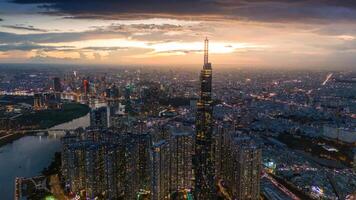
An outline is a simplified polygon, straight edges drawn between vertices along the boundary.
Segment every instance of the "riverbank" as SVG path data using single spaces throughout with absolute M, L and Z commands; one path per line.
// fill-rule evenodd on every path
M 15 140 L 19 139 L 25 135 L 26 134 L 18 133 L 13 133 L 15 134 L 10 134 L 0 137 L 0 147 L 9 143 Z
M 69 122 L 73 120 L 84 116 L 89 113 L 90 109 L 87 105 L 75 103 L 67 103 L 63 105 L 62 109 L 56 110 L 47 110 L 30 113 L 22 115 L 18 120 L 17 123 L 26 125 L 30 127 L 35 130 L 42 129 L 48 129 L 57 125 Z M 11 134 L 0 135 L 0 147 L 20 138 L 26 135 L 32 134 L 31 130 L 19 130 L 17 131 L 11 131 Z
M 65 103 L 67 104 L 63 104 L 62 108 L 57 110 L 47 110 L 39 111 L 22 115 L 18 122 L 27 125 L 33 126 L 37 128 L 38 129 L 47 129 L 57 125 L 71 121 L 74 119 L 84 116 L 90 111 L 90 109 L 87 105 L 76 103 Z
M 311 159 L 315 162 L 321 165 L 331 168 L 339 168 L 352 167 L 353 157 L 348 153 L 352 150 L 352 146 L 348 145 L 339 144 L 332 141 L 325 140 L 324 138 L 295 137 L 291 140 L 291 135 L 287 134 L 280 134 L 276 139 L 285 144 L 290 148 L 295 150 L 299 150 L 301 152 L 305 152 L 304 155 Z M 333 150 L 328 150 L 325 146 L 332 147 Z

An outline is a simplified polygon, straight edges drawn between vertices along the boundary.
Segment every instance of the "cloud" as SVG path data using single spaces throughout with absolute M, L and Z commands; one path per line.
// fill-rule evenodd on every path
M 356 35 L 356 27 L 355 25 L 335 24 L 329 24 L 331 25 L 327 25 L 316 28 L 314 28 L 314 32 L 317 34 L 334 36 L 341 35 Z
M 86 48 L 81 48 L 81 50 L 99 51 L 114 51 L 123 50 L 127 50 L 130 48 L 126 47 L 84 47 Z
M 102 57 L 101 56 L 99 53 L 94 53 L 93 56 L 95 60 L 101 60 Z
M 134 31 L 141 30 L 147 31 L 160 30 L 170 31 L 175 30 L 182 30 L 183 26 L 181 25 L 167 24 L 145 24 L 142 23 L 138 24 L 128 24 L 130 25 L 124 24 L 112 24 L 109 26 L 97 26 L 91 27 L 97 30 L 106 31 L 119 31 L 136 30 Z
M 55 46 L 57 47 L 49 46 L 40 45 L 30 42 L 25 42 L 23 43 L 18 43 L 4 44 L 0 44 L 0 52 L 12 51 L 17 50 L 23 51 L 40 50 L 50 51 L 69 48 L 73 48 L 74 47 L 66 46 Z
M 76 33 L 53 33 L 33 34 L 19 34 L 4 32 L 0 32 L 0 43 L 8 43 L 25 42 L 32 41 L 30 42 L 41 43 L 59 42 L 70 41 L 74 41 L 80 39 L 80 38 L 82 34 Z
M 75 0 L 15 0 L 6 7 L 0 2 L 0 12 L 6 15 L 0 16 L 5 20 L 0 27 L 0 51 L 10 55 L 11 51 L 28 51 L 32 55 L 38 52 L 44 52 L 37 55 L 37 59 L 52 62 L 59 61 L 61 57 L 70 62 L 83 61 L 92 62 L 96 61 L 118 63 L 171 63 L 175 58 L 177 63 L 193 62 L 201 63 L 201 39 L 208 36 L 211 41 L 211 48 L 215 45 L 212 58 L 214 63 L 242 63 L 245 58 L 255 64 L 277 65 L 276 64 L 296 65 L 311 64 L 299 58 L 312 55 L 319 58 L 315 63 L 323 61 L 326 57 L 334 53 L 341 57 L 354 51 L 356 38 L 356 1 L 352 0 L 237 0 L 118 0 Z M 239 44 L 256 44 L 257 47 L 241 46 Z M 17 12 L 13 13 L 12 7 L 17 8 Z
M 86 31 L 82 32 L 67 32 L 51 33 L 47 33 L 25 34 L 19 34 L 4 32 L 0 32 L 0 43 L 9 43 L 24 42 L 45 43 L 52 43 L 69 42 L 98 38 L 111 38 L 124 37 L 123 33 L 118 33 L 120 32 L 113 33 L 94 31 Z
M 297 1 L 289 0 L 207 0 L 137 0 L 133 1 L 123 0 L 78 0 L 74 1 L 66 0 L 14 0 L 13 2 L 20 4 L 37 4 L 47 13 L 73 17 L 74 18 L 89 18 L 112 19 L 142 19 L 156 17 L 177 18 L 181 18 L 197 20 L 202 19 L 224 20 L 228 19 L 235 20 L 246 20 L 270 22 L 283 22 L 287 21 L 306 22 L 322 22 L 337 21 L 341 20 L 346 21 L 356 21 L 356 2 L 353 0 L 312 0 L 301 0 Z
M 339 38 L 343 40 L 342 42 L 335 44 L 331 44 L 315 45 L 316 47 L 321 48 L 327 49 L 329 50 L 333 50 L 333 53 L 341 52 L 345 52 L 349 51 L 354 52 L 356 51 L 356 40 L 352 39 L 353 40 L 347 39 L 349 40 L 345 40 L 341 38 Z
M 152 52 L 153 53 L 168 54 L 184 54 L 197 53 L 201 53 L 204 51 L 202 50 L 168 50 L 166 51 Z
M 37 63 L 43 63 L 60 64 L 70 64 L 82 61 L 81 59 L 77 58 L 66 57 L 60 58 L 52 56 L 42 55 L 38 54 L 30 58 L 30 62 Z
M 37 32 L 48 32 L 48 30 L 36 28 L 33 26 L 17 25 L 2 25 L 2 27 L 13 29 L 20 30 L 34 31 Z
M 141 23 L 137 24 L 111 24 L 104 26 L 93 26 L 89 28 L 91 29 L 78 32 L 46 32 L 46 30 L 36 28 L 32 26 L 24 26 L 14 25 L 15 26 L 6 25 L 2 26 L 4 27 L 24 30 L 41 31 L 37 33 L 21 34 L 6 32 L 0 32 L 0 43 L 19 43 L 23 42 L 44 43 L 52 43 L 71 42 L 95 39 L 109 39 L 128 38 L 137 40 L 152 41 L 153 43 L 170 41 L 174 38 L 175 41 L 185 40 L 186 41 L 190 41 L 202 38 L 202 35 L 207 35 L 208 33 L 207 27 L 199 24 L 192 26 L 193 25 L 186 26 L 170 24 L 144 24 Z M 172 35 L 168 34 L 170 33 L 175 33 Z

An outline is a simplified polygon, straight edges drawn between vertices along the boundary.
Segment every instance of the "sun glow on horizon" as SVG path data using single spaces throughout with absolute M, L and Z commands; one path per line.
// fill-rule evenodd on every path
M 133 48 L 147 49 L 149 52 L 143 55 L 136 55 L 136 57 L 146 57 L 168 55 L 183 55 L 189 53 L 196 53 L 201 54 L 203 50 L 202 42 L 169 42 L 153 43 L 149 41 L 143 41 L 127 39 L 95 39 L 93 40 L 77 41 L 73 42 L 57 43 L 41 43 L 41 45 L 67 49 L 75 51 L 78 50 L 78 51 L 88 49 L 100 49 L 96 51 L 106 52 L 113 49 L 122 50 Z M 260 45 L 244 43 L 228 42 L 216 42 L 212 41 L 210 45 L 210 53 L 215 54 L 227 54 L 232 53 L 238 51 L 242 51 L 252 49 L 254 50 L 268 48 L 268 45 Z

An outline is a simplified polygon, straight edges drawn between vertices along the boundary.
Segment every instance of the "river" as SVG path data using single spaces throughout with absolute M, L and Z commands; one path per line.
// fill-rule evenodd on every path
M 15 177 L 30 177 L 40 175 L 41 171 L 50 164 L 55 152 L 60 151 L 61 147 L 60 138 L 65 134 L 62 132 L 49 131 L 48 136 L 34 135 L 25 136 L 1 147 L 0 148 L 0 200 L 14 200 L 14 183 Z M 87 127 L 89 124 L 89 114 L 82 117 L 53 127 L 53 129 L 74 129 L 80 127 Z

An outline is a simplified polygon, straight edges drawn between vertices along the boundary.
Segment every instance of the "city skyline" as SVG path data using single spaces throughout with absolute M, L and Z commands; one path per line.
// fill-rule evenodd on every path
M 318 200 L 356 200 L 356 56 L 356 4 L 354 0 L 111 0 L 0 0 L 0 200 L 74 200 L 87 199 L 110 200 Z
M 148 68 L 93 68 L 52 66 L 48 68 L 32 66 L 2 67 L 3 72 L 0 76 L 0 137 L 0 159 L 0 163 L 1 199 L 20 199 L 24 197 L 64 199 L 68 198 L 133 199 L 236 199 L 256 200 L 263 197 L 270 200 L 287 199 L 353 199 L 356 189 L 355 110 L 355 73 L 350 71 L 272 70 L 227 70 L 215 71 L 208 57 L 208 42 L 206 38 L 205 45 L 203 66 L 199 75 L 190 69 L 159 70 Z
M 83 3 L 82 1 L 71 2 L 58 0 L 54 1 L 43 0 L 33 1 L 0 1 L 0 63 L 29 63 L 119 65 L 157 65 L 186 66 L 199 65 L 203 51 L 199 40 L 207 35 L 211 41 L 212 61 L 218 66 L 249 67 L 317 68 L 355 69 L 356 60 L 354 56 L 356 49 L 355 42 L 356 4 L 351 1 L 305 1 L 293 2 L 285 0 L 243 1 L 214 0 L 210 1 L 199 0 L 191 1 L 139 1 L 135 2 L 117 1 L 92 1 Z M 153 6 L 142 6 L 143 2 Z

